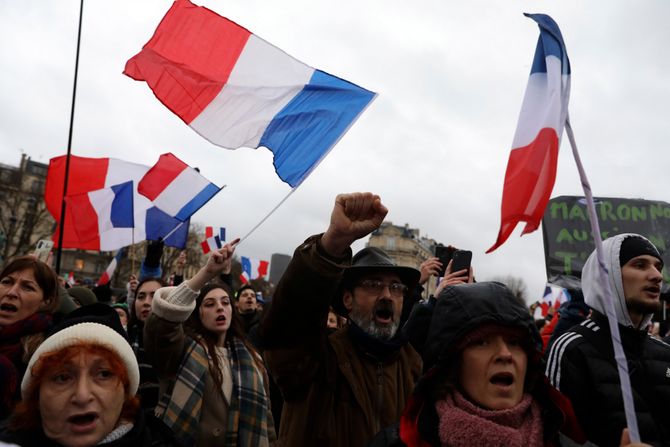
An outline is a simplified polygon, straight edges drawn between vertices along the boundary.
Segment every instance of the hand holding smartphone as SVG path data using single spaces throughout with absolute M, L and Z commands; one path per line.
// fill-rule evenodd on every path
M 455 250 L 452 256 L 452 260 L 451 273 L 456 272 L 462 270 L 467 269 L 466 275 L 469 275 L 470 265 L 471 267 L 472 252 L 468 250 Z
M 435 248 L 435 255 L 439 260 L 442 265 L 441 269 L 438 274 L 438 277 L 444 277 L 446 270 L 447 266 L 451 260 L 453 254 L 456 250 L 453 246 L 449 246 L 437 245 Z
M 36 249 L 34 253 L 35 257 L 39 260 L 43 262 L 47 262 L 52 249 L 54 245 L 54 241 L 43 239 L 37 242 Z

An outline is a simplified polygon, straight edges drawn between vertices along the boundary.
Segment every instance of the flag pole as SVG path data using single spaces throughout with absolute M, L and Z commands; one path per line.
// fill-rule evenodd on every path
M 605 301 L 604 305 L 612 338 L 615 359 L 618 369 L 627 425 L 632 443 L 639 443 L 640 439 L 627 364 L 627 360 L 622 347 L 620 333 L 615 312 L 611 288 L 608 278 L 609 273 L 604 260 L 602 240 L 591 189 L 579 155 L 568 115 L 565 124 L 565 129 L 570 142 L 584 192 L 596 249 L 597 260 L 599 265 L 599 278 L 605 294 Z
M 74 115 L 77 83 L 81 36 L 82 25 L 83 7 L 84 0 L 80 0 L 80 7 L 77 42 L 75 65 L 74 79 L 71 110 L 69 130 L 64 180 L 59 229 L 58 244 L 55 269 L 57 274 L 60 274 L 63 237 L 64 237 L 64 227 L 66 208 L 66 203 L 65 199 L 67 192 L 72 141 Z
M 244 236 L 239 240 L 238 246 L 257 229 L 285 202 L 293 193 L 297 189 L 299 185 L 294 188 L 292 188 L 289 192 L 271 211 L 257 224 Z

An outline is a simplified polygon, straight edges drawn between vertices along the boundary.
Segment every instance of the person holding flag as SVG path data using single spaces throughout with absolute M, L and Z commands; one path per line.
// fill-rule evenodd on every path
M 621 340 L 629 366 L 632 395 L 641 440 L 655 445 L 670 445 L 670 412 L 667 407 L 670 400 L 670 346 L 650 336 L 646 331 L 654 313 L 660 309 L 660 291 L 663 262 L 658 250 L 648 239 L 636 234 L 621 234 L 605 240 L 603 245 L 611 289 L 615 295 L 615 307 Z M 605 308 L 603 287 L 597 278 L 599 268 L 595 250 L 587 260 L 582 272 L 582 283 L 585 301 L 592 309 L 591 317 L 562 335 L 551 345 L 545 373 L 553 385 L 571 399 L 577 417 L 589 440 L 600 446 L 618 445 L 622 430 L 626 427 L 623 401 Z
M 269 379 L 261 357 L 246 339 L 235 307 L 232 303 L 232 291 L 229 286 L 214 280 L 230 268 L 234 251 L 239 238 L 219 249 L 213 251 L 206 264 L 192 277 L 177 287 L 166 287 L 158 290 L 152 304 L 153 311 L 145 326 L 145 346 L 147 354 L 159 376 L 164 393 L 155 412 L 184 445 L 211 446 L 228 445 L 252 447 L 273 445 L 276 438 L 269 397 Z

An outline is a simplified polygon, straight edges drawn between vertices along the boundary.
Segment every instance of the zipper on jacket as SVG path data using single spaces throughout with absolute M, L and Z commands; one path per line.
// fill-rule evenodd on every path
M 377 365 L 377 397 L 376 420 L 376 426 L 375 433 L 378 433 L 384 427 L 381 427 L 381 414 L 383 402 L 383 366 L 380 361 Z

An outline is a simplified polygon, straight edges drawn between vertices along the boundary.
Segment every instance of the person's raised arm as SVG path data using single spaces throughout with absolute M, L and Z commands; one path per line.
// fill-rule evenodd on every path
M 213 251 L 206 264 L 191 278 L 187 282 L 188 287 L 194 291 L 198 291 L 207 283 L 218 276 L 225 271 L 230 272 L 233 254 L 237 245 L 241 240 L 238 238 L 226 244 L 220 249 Z
M 321 246 L 331 257 L 340 258 L 346 254 L 353 242 L 369 234 L 380 226 L 389 210 L 382 204 L 379 196 L 371 193 L 338 194 L 331 216 L 330 225 L 321 238 Z

